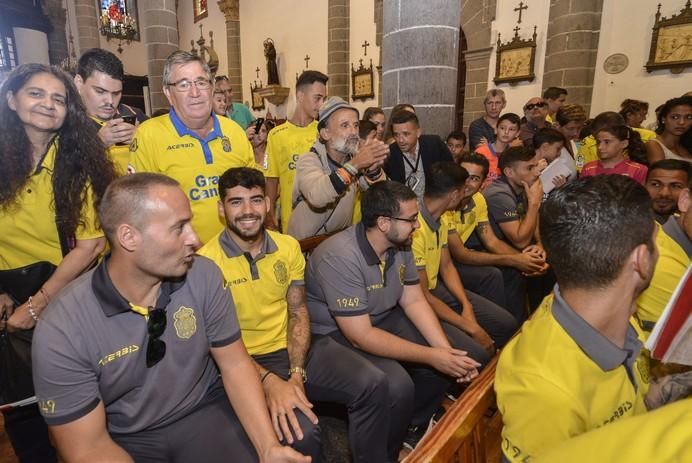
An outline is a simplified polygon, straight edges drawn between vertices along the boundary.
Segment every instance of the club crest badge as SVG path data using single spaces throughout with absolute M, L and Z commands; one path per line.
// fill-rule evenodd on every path
M 173 315 L 175 331 L 177 336 L 182 339 L 189 339 L 194 335 L 197 329 L 196 322 L 196 317 L 192 308 L 181 306 Z
M 229 137 L 224 136 L 222 139 L 222 145 L 224 152 L 231 152 L 232 148 L 230 141 L 228 138 Z
M 404 283 L 405 267 L 405 266 L 406 265 L 402 264 L 399 267 L 399 275 L 400 283 L 403 287 Z
M 273 267 L 274 273 L 277 283 L 282 284 L 286 284 L 288 281 L 288 272 L 285 263 L 282 261 L 277 261 Z

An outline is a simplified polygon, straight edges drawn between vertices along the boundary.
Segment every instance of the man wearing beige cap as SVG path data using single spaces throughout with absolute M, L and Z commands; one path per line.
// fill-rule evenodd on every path
M 293 211 L 288 226 L 288 233 L 298 240 L 315 235 L 331 233 L 350 226 L 358 189 L 364 190 L 371 184 L 385 178 L 382 166 L 389 153 L 389 147 L 379 140 L 371 140 L 359 145 L 359 111 L 339 97 L 332 97 L 319 110 L 318 137 L 309 152 L 301 156 L 298 160 L 292 198 Z

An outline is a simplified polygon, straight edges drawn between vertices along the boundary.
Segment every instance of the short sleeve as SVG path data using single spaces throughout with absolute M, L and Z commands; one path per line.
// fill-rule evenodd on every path
M 517 202 L 508 191 L 498 191 L 487 197 L 486 198 L 488 210 L 488 215 L 492 218 L 495 223 L 502 223 L 516 221 L 520 220 L 519 212 L 517 209 Z
M 278 178 L 280 175 L 280 167 L 279 150 L 277 144 L 276 138 L 274 134 L 270 133 L 267 140 L 266 151 L 267 158 L 268 162 L 268 167 L 267 171 L 265 175 L 268 177 Z
M 414 262 L 414 257 L 412 251 L 400 251 L 404 261 L 404 266 L 403 285 L 414 285 L 420 282 L 418 271 Z
M 130 159 L 128 169 L 129 173 L 142 172 L 159 172 L 154 159 L 155 149 L 154 144 L 149 142 L 147 134 L 149 125 L 144 123 L 138 127 L 133 140 L 130 145 Z
M 447 211 L 441 216 L 441 220 L 447 228 L 449 233 L 458 233 L 458 229 L 457 227 L 460 221 L 460 215 L 459 211 Z
M 97 218 L 96 210 L 94 202 L 94 193 L 90 184 L 86 188 L 85 200 L 82 206 L 80 217 L 82 222 L 78 227 L 75 234 L 76 240 L 83 240 L 99 238 L 105 236 L 99 225 Z
M 439 244 L 440 248 L 442 248 L 447 247 L 448 243 L 448 236 L 450 232 L 450 231 L 446 223 L 447 222 L 441 221 L 440 226 L 437 233 L 438 233 L 439 237 Z
M 413 255 L 415 263 L 416 268 L 421 270 L 425 269 L 426 263 L 427 262 L 426 255 L 426 244 L 425 235 L 422 228 L 418 228 L 413 234 L 413 238 L 411 248 Z
M 205 288 L 206 299 L 203 305 L 205 328 L 210 347 L 222 347 L 232 343 L 240 338 L 240 330 L 235 307 L 232 297 L 230 287 L 226 286 L 220 270 L 215 263 L 204 257 L 199 256 L 195 258 L 194 264 L 200 267 L 195 276 L 195 281 L 190 283 Z
M 371 309 L 368 305 L 368 298 L 363 277 L 354 263 L 348 262 L 338 256 L 330 255 L 324 257 L 316 267 L 315 276 L 323 292 L 329 311 L 335 316 L 356 316 L 370 313 Z
M 301 252 L 299 243 L 293 239 L 291 241 L 291 248 L 289 268 L 289 281 L 293 284 L 304 284 L 305 262 L 305 258 Z
M 480 194 L 476 196 L 475 206 L 477 221 L 477 223 L 489 222 L 488 210 L 488 206 L 486 201 L 484 197 Z
M 241 131 L 242 135 L 237 136 L 238 140 L 234 140 L 234 145 L 236 146 L 236 150 L 239 144 L 240 146 L 239 154 L 240 158 L 239 162 L 241 167 L 246 167 L 255 168 L 256 164 L 254 156 L 254 152 L 251 144 L 245 133 Z
M 35 394 L 39 402 L 39 409 L 46 422 L 50 426 L 64 424 L 74 421 L 90 413 L 101 402 L 97 373 L 86 355 L 89 350 L 80 344 L 83 336 L 69 331 L 69 324 L 66 329 L 57 327 L 48 316 L 40 320 L 34 334 L 32 346 L 32 359 Z M 64 309 L 59 302 L 51 305 L 50 310 L 57 311 Z

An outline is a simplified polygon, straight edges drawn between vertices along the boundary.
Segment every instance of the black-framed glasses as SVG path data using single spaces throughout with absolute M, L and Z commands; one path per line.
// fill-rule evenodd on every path
M 418 214 L 416 214 L 416 216 L 409 218 L 398 217 L 386 216 L 387 218 L 398 221 L 407 222 L 412 225 L 418 222 Z
M 166 345 L 164 341 L 160 339 L 165 331 L 167 324 L 166 309 L 150 309 L 148 313 L 147 328 L 149 337 L 147 346 L 146 359 L 147 369 L 152 367 L 162 360 L 166 352 Z
M 547 102 L 541 102 L 537 103 L 527 104 L 524 108 L 524 110 L 529 111 L 538 108 L 542 108 L 547 106 Z
M 190 81 L 186 79 L 179 80 L 179 81 L 168 84 L 166 85 L 175 87 L 176 90 L 180 92 L 187 92 L 191 90 L 193 85 L 199 90 L 208 90 L 211 86 L 211 82 L 207 79 L 201 78 L 194 81 Z

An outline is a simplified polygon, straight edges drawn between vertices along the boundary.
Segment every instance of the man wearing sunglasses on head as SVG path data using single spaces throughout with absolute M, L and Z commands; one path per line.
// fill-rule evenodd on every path
M 540 129 L 546 127 L 550 127 L 551 125 L 546 119 L 548 112 L 548 104 L 542 97 L 533 97 L 527 101 L 523 108 L 526 122 L 522 123 L 519 133 L 519 137 L 526 147 L 531 147 L 533 135 Z
M 194 253 L 200 242 L 191 224 L 191 207 L 177 181 L 160 174 L 137 174 L 120 177 L 109 186 L 99 207 L 99 218 L 110 245 L 111 253 L 99 266 L 57 295 L 37 326 L 37 341 L 33 349 L 35 386 L 40 408 L 62 460 L 68 462 L 226 462 L 310 462 L 310 458 L 280 444 L 272 428 L 258 373 L 243 344 L 233 300 L 216 264 Z
M 251 167 L 255 165 L 253 150 L 246 134 L 238 124 L 227 118 L 217 116 L 212 110 L 213 83 L 209 67 L 200 57 L 184 51 L 176 51 L 168 57 L 163 70 L 163 91 L 171 106 L 170 114 L 153 118 L 140 125 L 130 146 L 130 171 L 163 173 L 179 181 L 191 204 L 194 217 L 193 224 L 203 244 L 225 227 L 217 211 L 218 191 L 217 186 L 220 174 L 233 167 Z

